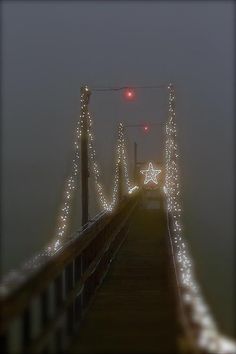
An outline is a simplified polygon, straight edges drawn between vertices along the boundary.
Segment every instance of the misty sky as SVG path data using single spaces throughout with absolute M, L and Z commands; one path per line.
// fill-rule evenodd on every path
M 233 266 L 233 121 L 234 55 L 234 14 L 233 1 L 151 1 L 93 1 L 56 1 L 40 2 L 2 1 L 2 99 L 3 107 L 2 128 L 3 144 L 2 148 L 3 228 L 2 257 L 4 271 L 17 266 L 34 252 L 40 249 L 52 236 L 61 199 L 65 176 L 69 173 L 75 126 L 79 111 L 79 98 L 80 86 L 86 83 L 90 86 L 155 85 L 172 82 L 176 85 L 178 130 L 181 153 L 182 182 L 184 201 L 186 237 L 190 243 L 200 281 L 218 322 L 229 333 L 233 332 L 234 307 Z M 117 123 L 122 120 L 127 124 L 136 124 L 142 122 L 160 122 L 167 118 L 166 93 L 161 90 L 143 91 L 139 90 L 135 102 L 125 103 L 120 93 L 93 93 L 91 99 L 91 111 L 95 124 L 96 144 L 104 181 L 109 184 L 113 158 L 112 153 Z M 131 159 L 133 142 L 137 140 L 139 161 L 162 160 L 163 133 L 157 124 L 147 136 L 139 129 L 128 129 L 129 155 Z M 91 190 L 90 197 L 94 211 L 94 194 Z M 74 228 L 79 227 L 80 219 L 75 218 Z

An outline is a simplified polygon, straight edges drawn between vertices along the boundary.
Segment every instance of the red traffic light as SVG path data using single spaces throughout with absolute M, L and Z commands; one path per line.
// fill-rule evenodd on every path
M 135 98 L 135 91 L 132 89 L 129 88 L 125 90 L 124 94 L 126 99 L 131 101 L 132 100 Z

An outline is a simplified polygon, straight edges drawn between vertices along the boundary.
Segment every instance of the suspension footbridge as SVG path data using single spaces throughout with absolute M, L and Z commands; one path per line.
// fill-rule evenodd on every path
M 166 125 L 165 164 L 161 168 L 150 161 L 141 171 L 142 181 L 136 179 L 132 182 L 129 175 L 129 167 L 124 126 L 121 122 L 118 127 L 112 196 L 109 200 L 105 195 L 94 142 L 93 120 L 89 110 L 89 101 L 93 90 L 86 86 L 81 87 L 81 112 L 77 123 L 71 172 L 67 179 L 55 237 L 44 249 L 29 260 L 20 268 L 7 274 L 0 283 L 1 322 L 0 327 L 1 351 L 7 353 L 56 353 L 60 352 L 79 353 L 231 353 L 236 353 L 236 343 L 224 336 L 218 328 L 203 295 L 194 273 L 193 262 L 184 235 L 182 216 L 180 179 L 179 172 L 179 153 L 177 135 L 175 95 L 174 85 L 170 84 L 163 87 L 168 95 L 168 114 Z M 73 195 L 81 187 L 82 229 L 69 236 L 68 229 L 72 208 Z M 88 199 L 89 187 L 89 172 L 93 173 L 97 195 L 102 211 L 92 219 L 88 221 L 89 209 Z

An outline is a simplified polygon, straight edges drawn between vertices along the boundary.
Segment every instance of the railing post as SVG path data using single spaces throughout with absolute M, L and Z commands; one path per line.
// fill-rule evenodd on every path
M 41 303 L 41 314 L 40 312 L 41 317 L 40 322 L 41 320 L 41 329 L 43 330 L 47 324 L 47 323 L 49 319 L 49 289 L 45 289 L 41 295 L 40 299 Z M 45 353 L 49 353 L 49 350 L 48 343 L 46 347 L 45 346 L 42 353 L 47 354 Z
M 49 296 L 48 289 L 46 289 L 41 295 L 41 326 L 44 328 L 49 318 Z
M 57 315 L 61 310 L 63 302 L 63 283 L 62 274 L 61 274 L 55 279 L 54 283 L 54 287 L 55 291 L 54 290 L 55 296 L 54 300 L 55 302 L 55 308 Z M 64 336 L 62 327 L 60 326 L 56 332 L 55 339 L 55 341 L 57 352 L 62 352 L 63 350 L 63 342 Z
M 31 339 L 31 331 L 32 329 L 31 324 L 32 326 L 31 319 L 31 315 L 30 306 L 27 308 L 26 308 L 23 314 L 23 319 L 22 317 L 23 322 L 22 333 L 22 347 L 25 348 L 29 343 Z
M 81 186 L 82 190 L 81 194 L 82 202 L 82 227 L 88 222 L 88 179 L 89 175 L 88 166 L 88 114 L 88 108 L 89 98 L 91 93 L 87 86 L 81 86 L 81 111 L 80 115 L 81 127 Z
M 71 263 L 65 267 L 65 289 L 66 299 L 70 292 L 74 286 L 74 270 L 73 263 Z M 68 306 L 67 313 L 67 333 L 69 336 L 73 333 L 74 327 L 74 301 L 72 301 L 72 303 Z
M 5 334 L 0 335 L 0 346 L 2 353 L 9 353 L 8 342 L 8 337 L 7 333 Z
M 82 255 L 75 257 L 74 266 L 74 281 L 75 287 L 78 285 L 81 280 L 82 272 Z M 80 293 L 76 295 L 75 302 L 75 317 L 74 315 L 75 326 L 77 326 L 77 325 L 81 319 L 82 315 L 82 292 L 84 291 L 80 291 Z

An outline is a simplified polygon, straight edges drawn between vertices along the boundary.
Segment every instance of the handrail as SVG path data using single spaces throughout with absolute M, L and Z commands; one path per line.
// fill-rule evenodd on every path
M 0 311 L 1 315 L 0 326 L 0 337 L 3 347 L 7 347 L 7 340 L 12 323 L 17 317 L 21 318 L 22 325 L 21 344 L 22 352 L 37 352 L 40 348 L 44 348 L 52 331 L 55 335 L 59 331 L 66 331 L 66 336 L 58 335 L 58 337 L 66 338 L 72 333 L 72 329 L 67 330 L 70 326 L 75 327 L 79 322 L 82 315 L 86 309 L 96 289 L 107 270 L 114 253 L 125 236 L 128 223 L 139 197 L 139 193 L 137 192 L 124 199 L 113 213 L 102 212 L 97 215 L 80 230 L 64 241 L 59 249 L 50 253 L 45 250 L 39 254 L 34 263 L 30 262 L 26 268 L 25 264 L 17 273 L 15 278 L 5 277 L 0 285 Z M 40 301 L 40 332 L 36 337 L 31 334 L 31 319 L 32 315 L 31 306 L 36 299 Z M 50 318 L 49 311 L 49 290 L 51 286 L 54 290 L 53 300 L 55 313 Z M 63 350 L 63 343 L 57 345 Z M 29 268 L 31 264 L 35 265 L 33 269 Z M 66 314 L 66 320 L 62 323 Z
M 174 268 L 175 287 L 176 291 L 177 309 L 180 320 L 181 327 L 181 332 L 185 340 L 184 343 L 185 351 L 198 354 L 208 354 L 212 353 L 227 354 L 235 354 L 236 350 L 236 345 L 234 341 L 222 335 L 217 331 L 217 338 L 212 339 L 211 345 L 200 345 L 199 341 L 202 334 L 201 332 L 204 330 L 201 325 L 195 322 L 193 314 L 194 309 L 186 305 L 183 300 L 183 291 L 184 289 L 179 280 L 179 276 L 180 276 L 176 262 L 176 256 L 172 239 L 173 239 L 171 229 L 172 222 L 171 218 L 171 214 L 167 211 L 167 206 L 165 205 L 166 218 L 167 222 L 168 237 L 169 249 L 171 254 L 171 258 L 172 268 Z M 209 326 L 208 333 L 211 329 Z
M 93 219 L 88 221 L 83 227 L 66 238 L 62 241 L 62 245 L 53 252 L 49 252 L 47 246 L 41 251 L 37 253 L 20 267 L 20 269 L 16 270 L 12 270 L 4 276 L 0 283 L 0 302 L 7 296 L 9 297 L 14 291 L 28 281 L 30 277 L 35 276 L 36 273 L 41 271 L 44 265 L 54 258 L 59 257 L 60 253 L 70 244 L 74 242 L 83 235 L 83 237 L 94 230 L 93 229 L 98 227 L 98 222 L 100 223 L 104 220 L 104 216 L 108 213 L 106 211 L 102 211 L 96 215 Z
M 79 254 L 83 251 L 101 229 L 99 228 L 104 228 L 111 218 L 111 216 L 107 216 L 104 220 L 104 214 L 101 219 L 97 219 L 97 222 L 88 226 L 85 230 L 74 234 L 71 238 L 66 240 L 61 248 L 51 255 L 46 252 L 41 255 L 42 259 L 41 262 L 36 263 L 34 268 L 28 268 L 27 263 L 22 266 L 22 269 L 16 272 L 16 277 L 9 281 L 7 277 L 5 281 L 2 282 L 0 289 L 3 290 L 0 294 L 0 307 L 2 304 L 1 315 L 11 317 L 17 311 L 13 311 L 12 306 L 10 308 L 7 304 L 18 304 L 17 309 L 25 303 L 38 292 L 42 290 L 50 281 L 51 277 L 57 276 L 78 252 L 77 249 L 79 249 Z M 25 296 L 25 292 L 28 292 L 27 296 Z M 22 297 L 21 301 L 18 299 Z
M 188 322 L 185 310 L 184 311 L 184 307 L 183 300 L 181 294 L 181 286 L 179 280 L 177 268 L 176 263 L 175 254 L 172 239 L 170 227 L 170 217 L 167 208 L 165 208 L 167 223 L 168 239 L 170 252 L 172 267 L 174 271 L 176 297 L 177 303 L 177 309 L 181 324 L 183 326 L 182 330 L 184 331 L 184 335 L 188 338 L 188 342 L 191 347 L 192 352 L 196 354 L 200 354 L 200 350 L 197 347 L 194 342 L 194 337 L 190 327 L 188 326 Z

